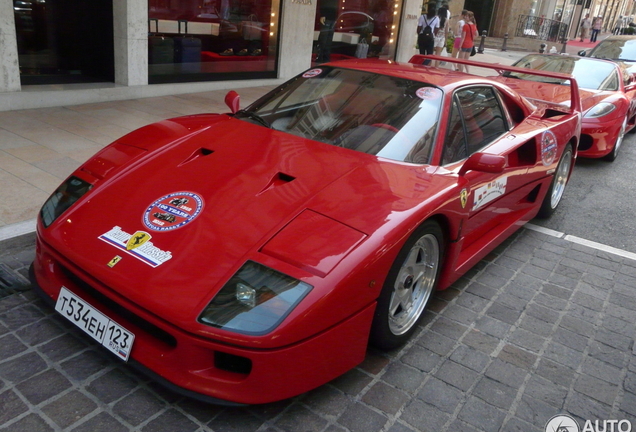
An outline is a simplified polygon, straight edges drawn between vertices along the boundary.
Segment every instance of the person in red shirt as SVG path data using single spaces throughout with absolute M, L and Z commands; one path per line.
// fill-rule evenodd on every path
M 468 59 L 471 53 L 474 46 L 474 42 L 478 35 L 478 31 L 475 22 L 474 13 L 468 10 L 465 19 L 465 23 L 462 29 L 462 35 L 460 45 L 459 59 Z M 458 70 L 463 70 L 468 73 L 469 71 L 468 66 L 460 64 Z

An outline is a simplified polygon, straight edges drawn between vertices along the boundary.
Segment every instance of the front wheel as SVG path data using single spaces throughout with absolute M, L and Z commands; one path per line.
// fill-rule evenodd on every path
M 605 156 L 605 160 L 612 162 L 617 158 L 619 150 L 622 144 L 626 132 L 627 124 L 627 118 L 625 118 L 622 125 L 615 142 L 613 148 L 611 152 Z
M 537 216 L 540 218 L 546 218 L 552 215 L 561 201 L 568 181 L 573 159 L 572 145 L 568 143 L 565 148 L 558 164 L 551 183 Z
M 409 238 L 400 251 L 389 272 L 379 297 L 371 330 L 370 340 L 372 344 L 382 349 L 391 349 L 399 347 L 406 342 L 415 331 L 418 323 L 433 292 L 437 285 L 441 268 L 442 257 L 444 252 L 444 235 L 439 225 L 433 221 L 426 221 Z

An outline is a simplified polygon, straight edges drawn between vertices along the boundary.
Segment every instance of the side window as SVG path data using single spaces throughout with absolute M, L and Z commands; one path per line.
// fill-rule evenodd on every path
M 445 140 L 442 161 L 442 165 L 444 165 L 458 161 L 468 156 L 467 151 L 465 134 L 463 122 L 460 113 L 458 99 L 454 96 L 452 106 L 450 119 L 448 125 L 447 134 Z
M 461 91 L 456 94 L 459 101 L 463 118 L 466 126 L 468 155 L 473 154 L 492 142 L 498 137 L 507 132 L 507 124 L 503 110 L 497 97 L 494 89 L 490 87 L 472 87 Z

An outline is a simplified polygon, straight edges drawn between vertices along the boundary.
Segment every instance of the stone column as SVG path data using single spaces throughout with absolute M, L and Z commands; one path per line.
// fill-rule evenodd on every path
M 414 54 L 418 54 L 419 52 L 415 47 L 417 43 L 417 24 L 422 8 L 422 0 L 404 0 L 402 10 L 402 14 L 401 25 L 399 30 L 400 34 L 396 48 L 396 60 L 399 62 L 407 62 Z
M 113 0 L 114 51 L 115 69 L 115 83 L 126 86 L 148 85 L 148 2 L 144 0 Z
M 283 0 L 282 9 L 280 42 L 278 57 L 279 59 L 279 78 L 288 79 L 310 67 L 317 2 L 314 0 Z
M 18 57 L 16 30 L 14 19 L 13 1 L 4 0 L 0 4 L 0 92 L 12 92 L 21 90 Z

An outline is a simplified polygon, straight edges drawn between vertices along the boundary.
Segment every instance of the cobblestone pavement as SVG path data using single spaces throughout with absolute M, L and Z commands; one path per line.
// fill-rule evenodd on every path
M 34 253 L 32 237 L 16 244 L 0 244 L 1 291 L 0 306 L 0 430 L 13 431 L 190 431 L 402 431 L 468 432 L 473 431 L 542 432 L 548 419 L 563 412 L 579 420 L 629 420 L 636 430 L 636 353 L 634 349 L 636 314 L 636 262 L 523 228 L 448 290 L 436 294 L 418 334 L 404 348 L 387 353 L 370 350 L 363 364 L 322 387 L 287 401 L 236 409 L 207 405 L 175 395 L 134 372 L 37 299 L 24 278 Z

